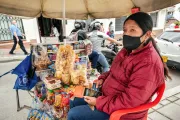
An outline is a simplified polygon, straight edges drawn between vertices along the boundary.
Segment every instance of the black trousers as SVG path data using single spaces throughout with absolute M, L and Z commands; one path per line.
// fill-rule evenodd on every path
M 18 36 L 19 40 L 18 43 L 20 47 L 24 53 L 27 53 L 27 51 L 26 51 L 24 46 L 23 43 L 22 39 L 23 37 L 22 36 Z M 16 48 L 17 42 L 17 40 L 15 36 L 13 36 L 14 44 L 10 52 L 11 53 L 13 53 Z

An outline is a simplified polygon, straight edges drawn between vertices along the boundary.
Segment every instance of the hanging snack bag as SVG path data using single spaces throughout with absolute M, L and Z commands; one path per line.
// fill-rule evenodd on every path
M 50 61 L 47 53 L 45 48 L 42 46 L 38 45 L 37 48 L 38 49 L 40 50 L 35 50 L 34 48 L 33 53 L 35 56 L 34 65 L 36 68 L 36 70 L 43 70 L 48 68 L 48 65 L 52 64 L 51 63 L 51 61 Z

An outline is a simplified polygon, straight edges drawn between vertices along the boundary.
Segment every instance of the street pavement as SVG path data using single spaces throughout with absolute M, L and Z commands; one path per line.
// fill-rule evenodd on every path
M 9 55 L 9 49 L 0 49 L 0 63 L 5 62 L 16 61 L 20 61 L 22 60 L 27 56 L 25 55 L 24 54 L 20 49 L 14 51 L 15 54 L 11 55 L 10 53 Z M 28 52 L 31 50 L 27 49 Z
M 26 54 L 25 56 L 23 52 L 20 48 L 19 45 L 17 46 L 15 51 L 14 52 L 15 54 L 14 55 L 10 55 L 9 52 L 13 45 L 13 43 L 11 42 L 9 43 L 0 43 L 0 63 L 4 62 L 17 61 L 23 60 L 26 56 Z M 25 49 L 26 49 L 29 54 L 30 52 L 30 44 L 36 43 L 36 40 L 31 40 L 30 42 L 24 41 L 23 41 Z
M 148 120 L 180 120 L 180 113 L 179 115 L 180 107 L 180 71 L 174 70 L 172 70 L 170 71 L 173 79 L 172 81 L 167 81 L 166 84 L 167 85 L 165 93 L 163 97 L 163 100 L 155 107 L 149 110 Z M 23 111 L 17 112 L 16 101 L 16 95 L 15 90 L 13 90 L 14 83 L 16 78 L 16 76 L 11 74 L 9 74 L 0 79 L 0 97 L 1 95 L 0 102 L 0 120 L 26 120 L 28 114 L 28 110 L 26 109 L 21 110 Z M 15 61 L 17 62 L 8 62 L 0 63 L 0 75 L 9 70 L 17 66 L 20 61 Z M 20 94 L 20 105 L 31 105 L 32 99 L 26 91 L 20 91 L 19 96 Z

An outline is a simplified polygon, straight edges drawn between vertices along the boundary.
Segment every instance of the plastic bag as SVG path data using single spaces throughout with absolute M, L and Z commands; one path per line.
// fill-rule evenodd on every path
M 37 70 L 43 70 L 48 68 L 48 65 L 52 64 L 51 63 L 50 59 L 48 57 L 45 47 L 38 45 L 37 48 L 41 49 L 36 51 L 34 47 L 33 52 L 34 56 L 35 54 L 34 66 L 35 66 Z
M 31 54 L 25 58 L 12 72 L 12 74 L 14 74 L 18 75 L 18 76 L 15 83 L 14 88 L 15 89 L 30 90 L 35 86 L 38 81 L 35 71 L 35 69 L 32 65 L 31 58 L 32 58 L 32 54 Z
M 39 110 L 35 109 L 31 109 L 33 110 L 29 110 L 31 111 L 29 112 L 27 120 L 40 120 L 43 114 L 43 112 Z
M 29 111 L 31 112 L 29 112 L 27 120 L 54 120 L 54 118 L 50 115 L 45 112 L 41 111 L 42 110 L 33 109 L 31 110 Z

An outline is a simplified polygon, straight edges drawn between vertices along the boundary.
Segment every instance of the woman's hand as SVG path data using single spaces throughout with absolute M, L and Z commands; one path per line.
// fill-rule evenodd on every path
M 84 96 L 84 99 L 89 105 L 96 106 L 96 98 L 94 97 Z
M 103 82 L 103 80 L 101 79 L 99 80 L 97 80 L 96 84 L 96 88 L 98 88 L 102 86 Z

